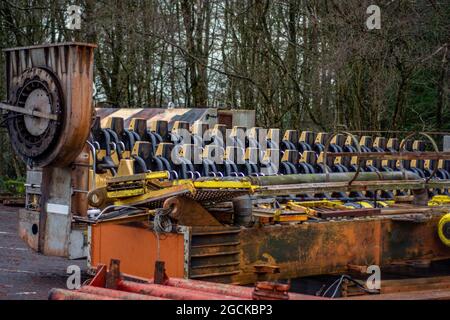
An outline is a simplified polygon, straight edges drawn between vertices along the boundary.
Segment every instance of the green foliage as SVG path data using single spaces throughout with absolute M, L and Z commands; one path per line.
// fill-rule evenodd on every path
M 5 193 L 9 193 L 15 195 L 24 195 L 25 193 L 25 180 L 23 179 L 12 180 L 4 177 L 0 177 L 0 192 Z

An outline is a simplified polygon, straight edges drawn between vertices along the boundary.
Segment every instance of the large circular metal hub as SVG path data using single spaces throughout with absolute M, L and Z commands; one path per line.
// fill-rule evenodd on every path
M 8 129 L 14 150 L 28 163 L 31 161 L 36 164 L 46 157 L 46 153 L 50 152 L 57 140 L 60 128 L 60 122 L 40 117 L 15 113 L 10 113 L 8 120 Z M 40 112 L 46 114 L 61 115 L 63 111 L 63 106 L 62 95 L 57 78 L 48 70 L 41 68 L 33 68 L 24 72 L 15 84 L 11 98 L 10 104 L 26 109 L 28 111 Z

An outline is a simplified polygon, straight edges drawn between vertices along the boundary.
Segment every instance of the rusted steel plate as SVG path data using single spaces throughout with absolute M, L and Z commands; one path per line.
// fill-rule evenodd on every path
M 435 277 L 428 277 L 418 278 L 404 279 L 382 280 L 382 286 L 381 291 L 386 290 L 388 288 L 400 288 L 412 286 L 417 286 L 437 284 L 444 285 L 450 285 L 450 276 L 439 276 Z M 386 291 L 383 292 L 387 293 Z M 415 290 L 410 290 L 413 291 Z
M 319 217 L 324 218 L 347 217 L 353 217 L 372 216 L 379 215 L 382 211 L 378 208 L 369 208 L 367 209 L 359 209 L 343 210 L 339 210 L 323 212 L 319 212 L 318 215 Z
M 384 221 L 381 226 L 381 233 L 383 236 L 383 241 L 381 242 L 382 258 L 382 264 L 385 265 L 407 260 L 419 260 L 423 259 L 436 260 L 446 258 L 450 258 L 450 248 L 445 246 L 440 240 L 437 231 L 437 226 L 442 214 L 433 214 L 432 218 L 422 223 L 410 223 L 388 219 Z
M 277 264 L 280 268 L 280 273 L 267 275 L 267 280 L 283 279 L 304 276 L 346 271 L 348 263 L 359 264 L 380 264 L 380 247 L 371 244 L 378 243 L 380 238 L 381 221 L 354 221 L 350 222 L 332 222 L 279 226 L 269 226 L 261 228 L 242 229 L 240 238 L 242 254 L 241 259 L 241 274 L 233 277 L 232 282 L 245 284 L 254 283 L 257 279 L 252 265 L 272 262 Z
M 243 229 L 240 234 L 241 262 L 241 273 L 230 278 L 233 283 L 254 283 L 257 279 L 252 266 L 255 264 L 268 263 L 267 257 L 272 258 L 272 262 L 280 267 L 280 274 L 265 275 L 267 279 L 271 280 L 332 273 L 346 273 L 348 264 L 359 265 L 376 265 L 385 266 L 396 262 L 426 258 L 432 260 L 450 258 L 450 249 L 440 242 L 435 229 L 441 215 L 437 215 L 423 223 L 417 223 L 399 222 L 384 218 L 373 218 L 354 220 L 303 224 L 299 225 L 269 226 L 262 228 L 255 228 Z
M 387 283 L 382 282 L 381 289 L 381 294 L 393 293 L 400 292 L 421 291 L 426 290 L 437 290 L 446 289 L 450 290 L 450 282 L 427 283 L 423 283 L 419 284 L 415 283 L 406 283 L 399 285 L 385 284 Z
M 409 292 L 418 291 L 437 290 L 450 289 L 450 276 L 440 276 L 438 277 L 431 277 L 413 278 L 389 280 L 381 280 L 380 294 L 402 293 Z M 353 283 L 345 280 L 342 286 L 342 297 L 359 296 L 368 294 L 363 291 Z M 358 280 L 361 286 L 364 286 L 364 281 Z M 361 272 L 366 274 L 366 269 Z
M 227 228 L 221 227 L 196 227 L 192 228 L 191 241 L 189 255 L 190 266 L 189 273 L 189 278 L 223 282 L 229 282 L 230 276 L 238 274 L 239 272 L 240 257 L 239 236 L 240 229 L 232 227 Z

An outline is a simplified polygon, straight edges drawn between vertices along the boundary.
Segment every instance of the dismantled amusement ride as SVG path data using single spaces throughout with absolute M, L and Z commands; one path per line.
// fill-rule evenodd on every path
M 128 287 L 127 293 L 106 292 L 106 264 L 119 260 L 123 274 L 148 279 L 162 275 L 168 287 L 187 286 L 185 290 L 206 289 L 194 296 L 253 298 L 266 297 L 261 291 L 277 292 L 276 297 L 286 298 L 289 285 L 269 282 L 315 276 L 364 273 L 368 266 L 377 265 L 383 270 L 420 267 L 422 271 L 436 263 L 450 259 L 450 147 L 439 148 L 432 134 L 422 133 L 403 134 L 402 139 L 390 133 L 319 132 L 288 130 L 281 137 L 279 128 L 246 127 L 250 121 L 221 123 L 234 113 L 229 110 L 224 118 L 214 109 L 172 109 L 94 110 L 92 102 L 94 45 L 79 42 L 6 49 L 7 102 L 0 104 L 14 150 L 27 165 L 26 207 L 20 211 L 19 235 L 34 249 L 44 254 L 76 258 L 87 257 L 89 268 L 99 270 L 92 283 L 97 283 L 78 292 L 53 291 L 53 298 L 144 298 Z M 450 274 L 422 279 L 386 280 L 381 296 L 395 292 L 435 289 L 444 297 L 450 298 Z M 366 295 L 373 292 L 357 281 L 341 278 L 339 296 Z M 167 295 L 152 291 L 146 297 L 189 299 L 191 294 Z M 113 290 L 127 282 L 111 267 L 113 283 Z M 239 289 L 224 284 L 257 284 L 255 290 Z M 206 281 L 221 282 L 223 291 L 215 291 Z M 152 279 L 141 287 L 150 290 Z M 292 294 L 292 299 L 312 297 Z

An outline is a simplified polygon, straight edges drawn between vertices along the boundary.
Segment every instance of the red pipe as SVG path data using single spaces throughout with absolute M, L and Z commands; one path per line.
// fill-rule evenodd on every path
M 144 284 L 121 280 L 118 284 L 118 290 L 89 286 L 83 286 L 77 291 L 61 289 L 52 289 L 49 293 L 49 300 L 164 300 L 168 299 L 185 300 L 247 300 L 253 298 L 248 294 L 254 292 L 252 288 L 221 284 L 217 284 L 217 290 L 212 290 L 214 283 L 210 283 L 203 281 L 193 281 L 182 279 L 171 279 L 171 284 L 168 286 L 153 284 Z M 327 300 L 327 298 L 313 296 L 293 293 L 289 293 L 289 300 Z M 242 293 L 242 296 L 232 296 L 228 293 L 238 294 L 236 293 Z M 191 289 L 185 288 L 178 286 L 175 284 L 184 285 Z M 221 291 L 221 289 L 236 289 L 237 291 L 229 290 Z M 219 292 L 226 292 L 229 294 L 222 294 Z M 242 292 L 238 290 L 243 288 Z
M 120 290 L 142 294 L 160 297 L 169 299 L 182 300 L 241 300 L 243 299 L 233 296 L 223 295 L 202 291 L 196 291 L 188 289 L 174 287 L 162 285 L 154 284 L 144 284 L 138 283 L 122 280 L 118 281 L 118 289 Z
M 236 285 L 217 283 L 198 280 L 194 280 L 178 278 L 169 278 L 166 285 L 175 287 L 208 292 L 221 295 L 225 295 L 237 297 L 243 299 L 253 299 L 253 295 L 254 287 L 247 287 Z M 294 293 L 288 293 L 289 297 L 289 300 L 322 300 L 325 298 L 316 296 Z M 151 279 L 149 283 L 153 283 L 153 279 Z
M 197 280 L 192 280 L 177 278 L 169 278 L 167 285 L 169 286 L 188 289 L 199 291 L 207 292 L 221 295 L 225 295 L 237 297 L 243 299 L 252 299 L 253 288 L 246 287 L 234 285 L 223 284 Z
M 165 285 L 175 287 L 194 290 L 203 292 L 207 292 L 220 295 L 225 295 L 235 297 L 242 299 L 253 299 L 253 295 L 254 287 L 247 287 L 236 285 L 227 284 L 211 282 L 199 280 L 176 278 L 169 278 L 165 284 Z M 289 300 L 328 300 L 328 298 L 317 296 L 296 293 L 288 292 Z M 141 278 L 130 275 L 126 275 L 131 279 L 135 279 L 149 284 L 153 284 L 154 279 Z
M 81 292 L 69 290 L 61 289 L 51 289 L 49 293 L 48 299 L 51 300 L 119 300 L 114 298 L 92 294 Z
M 91 286 L 83 286 L 77 291 L 81 292 L 110 298 L 125 300 L 166 300 L 166 299 L 158 297 L 147 295 L 133 293 L 122 291 L 104 288 Z

